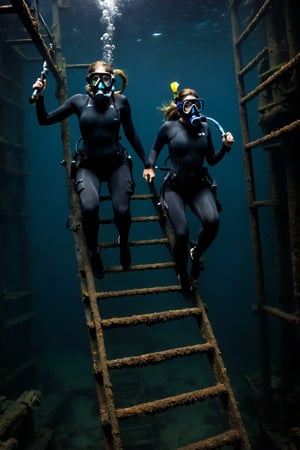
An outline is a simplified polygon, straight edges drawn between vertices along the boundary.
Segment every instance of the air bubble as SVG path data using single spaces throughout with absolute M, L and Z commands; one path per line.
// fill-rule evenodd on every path
M 115 19 L 122 16 L 119 8 L 120 6 L 121 0 L 94 0 L 101 11 L 102 15 L 100 21 L 106 25 L 106 30 L 100 38 L 100 39 L 103 44 L 103 55 L 102 59 L 111 65 L 113 61 L 113 51 L 115 50 L 115 46 L 113 42 L 115 27 Z

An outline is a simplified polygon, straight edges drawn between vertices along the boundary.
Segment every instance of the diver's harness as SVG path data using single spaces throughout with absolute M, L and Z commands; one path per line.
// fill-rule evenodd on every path
M 211 177 L 208 171 L 208 168 L 203 166 L 201 169 L 201 177 L 200 182 L 201 186 L 209 188 L 213 195 L 216 206 L 218 212 L 222 212 L 222 205 L 218 197 L 217 192 L 217 184 L 216 180 Z M 169 179 L 176 179 L 176 172 L 172 171 L 168 168 L 164 167 L 158 167 L 159 170 L 167 171 L 167 173 L 164 177 L 161 189 L 159 199 L 158 206 L 163 206 L 164 210 L 168 209 L 167 203 L 164 198 L 164 191 L 165 185 Z
M 80 144 L 83 140 L 82 136 L 76 141 L 75 148 L 75 149 L 71 156 L 70 173 L 70 177 L 72 181 L 75 181 L 76 177 L 76 173 L 79 165 L 82 160 L 86 159 L 86 152 L 84 148 L 79 148 Z M 60 164 L 65 167 L 66 165 L 66 161 L 67 160 L 63 159 Z
M 80 145 L 83 141 L 82 135 L 76 142 L 74 151 L 72 154 L 71 164 L 70 175 L 72 180 L 75 181 L 76 177 L 76 173 L 79 165 L 81 162 L 87 158 L 87 156 L 85 148 L 80 146 Z
M 70 169 L 70 177 L 73 182 L 77 181 L 76 180 L 76 175 L 79 165 L 87 158 L 87 154 L 85 148 L 81 145 L 83 141 L 82 135 L 76 142 L 74 151 L 72 154 Z M 133 195 L 135 188 L 135 183 L 133 177 L 133 166 L 132 159 L 126 148 L 122 146 L 123 155 L 127 159 L 131 175 L 131 179 L 126 179 L 126 186 L 127 186 L 126 190 L 129 194 Z M 66 166 L 66 160 L 61 161 L 61 165 Z
M 222 211 L 222 205 L 218 198 L 217 193 L 217 184 L 216 180 L 211 177 L 208 171 L 207 167 L 203 167 L 202 170 L 202 177 L 201 182 L 202 184 L 210 189 L 214 197 L 215 202 L 217 209 L 218 213 Z

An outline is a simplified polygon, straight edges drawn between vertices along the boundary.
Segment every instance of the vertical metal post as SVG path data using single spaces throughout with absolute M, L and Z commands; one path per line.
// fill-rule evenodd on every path
M 251 149 L 244 149 L 244 162 L 250 219 L 252 242 L 256 280 L 256 287 L 258 299 L 258 303 L 261 307 L 266 304 L 264 280 L 264 273 L 261 240 L 259 225 L 258 210 L 253 206 L 255 199 L 255 190 L 254 175 Z M 232 1 L 230 5 L 233 39 L 233 44 L 235 68 L 237 80 L 237 87 L 243 145 L 249 142 L 250 138 L 249 136 L 248 119 L 246 104 L 240 101 L 245 95 L 245 91 L 243 78 L 240 74 L 242 67 L 240 45 L 238 39 L 240 34 L 237 1 Z M 259 316 L 259 332 L 261 348 L 261 356 L 262 380 L 264 395 L 264 403 L 263 407 L 265 416 L 268 417 L 271 409 L 270 368 L 270 360 L 268 340 L 268 325 L 266 312 L 260 309 Z

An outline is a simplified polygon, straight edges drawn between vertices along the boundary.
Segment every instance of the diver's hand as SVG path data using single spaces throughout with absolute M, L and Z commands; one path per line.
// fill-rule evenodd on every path
M 39 77 L 33 85 L 33 89 L 37 89 L 39 93 L 39 95 L 43 95 L 46 88 L 46 80 Z
M 143 178 L 149 183 L 151 183 L 155 177 L 156 176 L 155 171 L 151 168 L 147 169 L 144 169 L 143 174 Z
M 228 147 L 228 151 L 230 150 L 232 145 L 234 142 L 234 138 L 231 132 L 227 132 L 222 135 L 222 141 L 225 146 Z

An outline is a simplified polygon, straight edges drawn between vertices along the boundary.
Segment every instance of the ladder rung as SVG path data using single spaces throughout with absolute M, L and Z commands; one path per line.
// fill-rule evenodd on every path
M 5 330 L 12 327 L 21 325 L 29 321 L 33 320 L 33 319 L 36 315 L 36 313 L 34 312 L 28 312 L 30 313 L 25 313 L 15 317 L 12 319 L 5 321 L 2 322 L 2 330 Z
M 205 353 L 210 351 L 214 349 L 213 344 L 207 343 L 199 344 L 171 349 L 167 350 L 134 356 L 116 359 L 108 361 L 108 367 L 111 369 L 117 369 L 139 367 L 156 364 L 162 363 L 166 361 L 177 357 L 181 357 L 188 356 L 200 353 Z
M 169 321 L 181 319 L 185 317 L 192 316 L 201 315 L 201 311 L 198 307 L 188 308 L 175 310 L 171 310 L 160 312 L 151 313 L 124 317 L 114 317 L 109 319 L 105 319 L 101 320 L 101 324 L 103 329 L 115 328 L 120 327 L 125 327 L 144 324 L 151 325 L 156 323 Z
M 229 430 L 222 433 L 207 439 L 196 442 L 176 449 L 179 450 L 204 450 L 211 449 L 209 450 L 217 449 L 221 448 L 227 445 L 233 444 L 237 442 L 242 440 L 242 436 L 240 431 L 236 430 Z
M 96 292 L 96 295 L 97 299 L 110 298 L 131 296 L 140 295 L 152 294 L 161 293 L 176 292 L 181 290 L 181 287 L 178 285 L 168 285 L 170 286 L 165 286 L 146 288 L 141 288 L 125 290 L 114 291 Z
M 268 200 L 254 201 L 248 206 L 253 209 L 255 208 L 266 207 L 272 207 L 279 206 L 279 204 L 275 202 L 275 201 L 271 199 L 272 200 Z
M 16 366 L 12 372 L 11 369 L 8 375 L 3 375 L 5 383 L 9 383 L 20 376 L 20 375 L 25 373 L 25 372 L 34 370 L 33 367 L 37 365 L 37 361 L 35 358 L 31 358 L 31 359 L 24 361 L 17 367 Z
M 169 261 L 169 262 L 146 264 L 134 265 L 130 266 L 130 271 L 141 271 L 148 270 L 163 269 L 174 268 L 175 266 L 175 262 Z M 124 268 L 121 266 L 113 266 L 109 267 L 105 267 L 105 273 L 114 273 L 116 272 L 121 273 L 119 272 L 124 272 Z
M 217 385 L 199 390 L 181 394 L 174 396 L 161 399 L 146 403 L 140 404 L 125 408 L 117 409 L 117 417 L 120 419 L 138 416 L 142 416 L 146 415 L 153 414 L 165 411 L 174 407 L 183 406 L 189 404 L 193 404 L 200 401 L 219 396 L 223 394 L 228 393 L 223 383 L 218 383 Z
M 21 39 L 9 39 L 5 41 L 7 43 L 5 44 L 14 45 L 22 45 L 31 44 L 31 46 L 33 42 L 31 38 L 25 39 L 19 38 Z M 48 38 L 48 35 L 42 35 L 43 38 Z
M 128 243 L 131 247 L 135 246 L 152 245 L 165 244 L 169 242 L 167 238 L 160 238 L 158 239 L 153 239 L 134 241 L 129 241 Z M 119 246 L 118 242 L 105 242 L 107 243 L 101 242 L 100 245 L 101 248 L 112 248 L 119 247 Z
M 6 300 L 11 301 L 19 300 L 23 298 L 29 297 L 32 293 L 31 291 L 27 290 L 23 290 L 18 291 L 4 291 L 2 294 L 2 300 Z
M 161 220 L 159 216 L 137 216 L 132 218 L 132 222 L 150 222 L 159 221 Z M 114 223 L 114 219 L 110 218 L 102 218 L 104 219 L 99 219 L 99 223 L 102 224 L 110 224 Z

